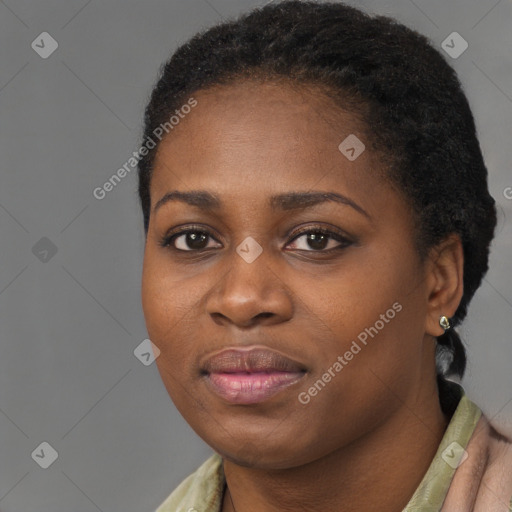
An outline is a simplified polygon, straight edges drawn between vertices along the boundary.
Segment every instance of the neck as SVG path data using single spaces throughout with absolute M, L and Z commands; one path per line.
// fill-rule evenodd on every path
M 444 416 L 440 407 L 436 385 L 433 389 L 413 404 L 404 404 L 389 421 L 353 442 L 326 456 L 302 466 L 272 471 L 240 466 L 224 458 L 224 469 L 227 485 L 222 512 L 245 512 L 255 510 L 266 512 L 282 512 L 306 510 L 342 510 L 346 512 L 365 510 L 378 510 L 382 512 L 401 510 L 405 507 L 424 476 L 435 454 L 446 429 L 449 419 Z

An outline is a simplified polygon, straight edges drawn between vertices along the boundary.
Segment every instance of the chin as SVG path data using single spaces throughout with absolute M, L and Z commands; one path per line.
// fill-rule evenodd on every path
M 229 431 L 219 439 L 219 429 L 215 433 L 205 432 L 204 434 L 196 431 L 208 445 L 224 459 L 243 467 L 264 470 L 276 470 L 287 469 L 310 463 L 319 458 L 318 443 L 311 442 L 309 446 L 300 446 L 292 440 L 301 438 L 300 433 L 295 432 L 277 437 L 260 432 L 260 435 L 254 435 L 250 436 L 243 432 L 239 435 L 229 435 Z

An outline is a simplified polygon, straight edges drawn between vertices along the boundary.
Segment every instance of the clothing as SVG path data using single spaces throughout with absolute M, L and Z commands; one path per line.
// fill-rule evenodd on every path
M 496 432 L 483 415 L 481 410 L 468 398 L 460 386 L 453 384 L 458 389 L 459 401 L 430 466 L 409 502 L 402 512 L 460 512 L 512 512 L 512 485 L 510 481 L 512 470 L 512 443 Z M 221 456 L 214 454 L 200 466 L 198 470 L 184 480 L 159 507 L 155 512 L 220 512 L 225 483 Z

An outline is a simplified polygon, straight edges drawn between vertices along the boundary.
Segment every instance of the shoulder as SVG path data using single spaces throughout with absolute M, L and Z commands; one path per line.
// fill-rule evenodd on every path
M 179 484 L 179 485 L 157 509 L 155 512 L 191 512 L 195 510 L 202 510 L 215 511 L 219 510 L 224 486 L 224 476 L 222 464 L 222 459 L 218 454 L 214 454 L 201 465 L 198 469 Z M 205 504 L 209 507 L 205 509 Z
M 465 450 L 465 456 L 457 469 L 453 478 L 443 510 L 457 509 L 458 505 L 463 504 L 470 510 L 490 512 L 512 512 L 512 439 L 501 432 L 488 420 L 486 416 L 482 415 L 477 424 Z

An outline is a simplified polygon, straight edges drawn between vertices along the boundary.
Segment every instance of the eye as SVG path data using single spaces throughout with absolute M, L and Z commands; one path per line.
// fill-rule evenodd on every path
M 340 234 L 326 229 L 322 227 L 313 227 L 309 226 L 296 233 L 292 239 L 287 245 L 287 248 L 302 251 L 327 253 L 344 248 L 352 244 L 352 241 Z M 159 246 L 183 252 L 199 252 L 218 248 L 223 246 L 213 236 L 209 231 L 201 227 L 188 226 L 187 228 L 172 232 L 163 237 L 159 242 Z
M 195 229 L 189 228 L 164 237 L 159 243 L 160 246 L 165 247 L 171 246 L 178 251 L 188 252 L 205 250 L 218 247 L 220 244 L 215 244 L 211 245 L 215 240 L 211 234 L 203 229 Z
M 312 252 L 329 252 L 346 247 L 352 243 L 349 239 L 337 233 L 321 228 L 316 228 L 312 229 L 311 227 L 306 230 L 304 230 L 292 240 L 291 244 L 296 246 L 291 248 L 293 249 Z M 289 243 L 287 247 L 291 247 Z

